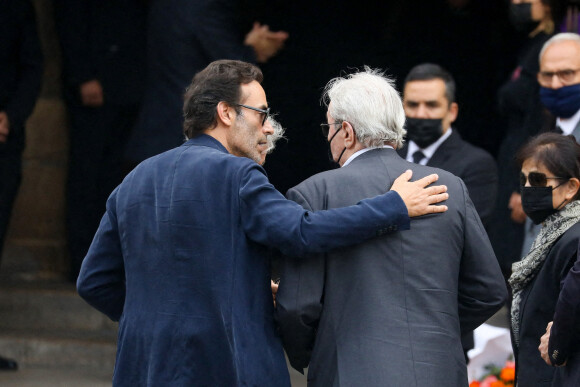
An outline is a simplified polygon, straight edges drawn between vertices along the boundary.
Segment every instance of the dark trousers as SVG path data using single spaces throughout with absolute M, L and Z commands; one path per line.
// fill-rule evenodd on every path
M 0 259 L 1 257 L 5 237 L 8 227 L 14 201 L 16 197 L 21 180 L 22 154 L 22 149 L 19 147 L 12 147 L 8 144 L 0 144 Z
M 69 136 L 70 140 L 69 167 L 67 187 L 67 223 L 68 245 L 71 262 L 70 280 L 76 281 L 82 261 L 86 254 L 106 208 L 106 201 L 111 192 L 124 178 L 123 156 L 128 138 L 134 125 L 138 110 L 138 105 L 123 106 L 115 105 L 106 105 L 96 108 L 82 106 L 76 101 L 69 101 L 70 132 Z

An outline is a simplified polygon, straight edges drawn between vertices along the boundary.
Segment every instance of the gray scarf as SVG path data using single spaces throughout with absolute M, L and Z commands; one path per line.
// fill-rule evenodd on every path
M 513 291 L 513 297 L 511 311 L 511 315 L 512 329 L 516 345 L 519 345 L 520 311 L 521 294 L 523 289 L 535 278 L 541 267 L 552 246 L 561 235 L 580 220 L 580 201 L 576 200 L 569 203 L 559 211 L 551 215 L 543 222 L 541 230 L 535 239 L 528 254 L 520 261 L 513 263 L 512 268 L 512 273 L 508 281 Z

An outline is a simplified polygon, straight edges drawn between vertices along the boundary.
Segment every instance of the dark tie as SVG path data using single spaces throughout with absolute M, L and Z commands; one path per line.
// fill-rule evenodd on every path
M 554 133 L 561 134 L 563 134 L 563 130 L 560 128 L 562 127 L 556 126 L 554 130 Z
M 413 160 L 414 163 L 419 164 L 420 161 L 425 158 L 425 157 L 424 153 L 420 150 L 418 150 L 414 152 L 412 156 Z

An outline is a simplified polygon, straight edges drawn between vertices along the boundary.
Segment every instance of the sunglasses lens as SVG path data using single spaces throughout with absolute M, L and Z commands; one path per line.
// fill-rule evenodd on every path
M 531 186 L 536 187 L 544 187 L 547 185 L 547 181 L 546 176 L 544 173 L 536 172 L 530 172 L 528 176 L 529 181 Z
M 519 182 L 520 186 L 525 186 L 527 179 L 526 175 L 524 175 L 524 174 L 520 172 L 519 178 Z

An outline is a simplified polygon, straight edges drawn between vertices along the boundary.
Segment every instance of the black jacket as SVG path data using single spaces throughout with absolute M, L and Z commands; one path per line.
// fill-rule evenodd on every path
M 41 86 L 42 74 L 42 54 L 36 24 L 35 12 L 29 0 L 0 0 L 0 111 L 6 111 L 10 124 L 10 135 L 7 143 L 1 146 L 6 146 L 22 148 L 24 144 L 24 123 L 33 110 Z

